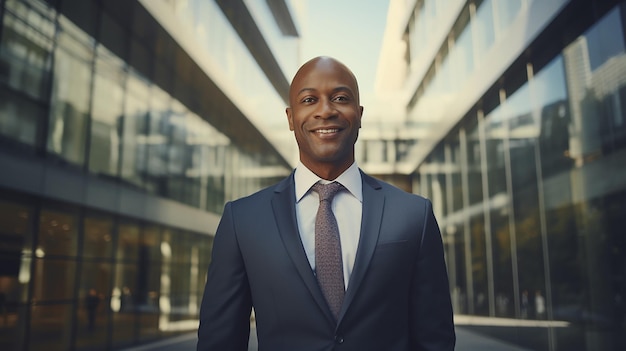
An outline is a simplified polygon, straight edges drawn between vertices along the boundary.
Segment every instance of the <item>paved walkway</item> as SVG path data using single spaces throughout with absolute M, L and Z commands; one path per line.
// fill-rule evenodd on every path
M 467 330 L 462 327 L 456 327 L 457 345 L 454 351 L 531 351 L 531 350 L 523 348 L 492 338 L 475 333 Z M 196 341 L 196 333 L 191 333 L 149 344 L 125 349 L 122 351 L 195 351 Z M 251 336 L 249 351 L 257 351 L 256 337 Z

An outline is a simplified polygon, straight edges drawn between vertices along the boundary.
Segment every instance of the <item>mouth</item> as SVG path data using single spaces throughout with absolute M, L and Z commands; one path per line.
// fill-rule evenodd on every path
M 337 128 L 330 128 L 328 129 L 322 129 L 314 130 L 314 133 L 323 134 L 332 134 L 337 133 L 341 130 Z

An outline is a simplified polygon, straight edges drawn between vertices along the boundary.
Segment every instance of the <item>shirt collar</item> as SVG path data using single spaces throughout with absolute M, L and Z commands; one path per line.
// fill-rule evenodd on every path
M 316 175 L 304 165 L 300 161 L 295 170 L 294 175 L 296 202 L 299 202 L 307 193 L 312 186 L 319 181 L 325 184 L 332 182 L 323 179 Z M 362 202 L 362 181 L 360 171 L 355 161 L 352 165 L 333 181 L 336 181 L 343 185 L 352 195 Z

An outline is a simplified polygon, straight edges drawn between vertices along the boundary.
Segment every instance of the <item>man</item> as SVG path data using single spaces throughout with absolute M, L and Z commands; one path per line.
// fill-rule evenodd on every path
M 299 148 L 300 162 L 293 173 L 281 182 L 248 197 L 227 203 L 214 240 L 213 255 L 200 312 L 198 350 L 246 350 L 249 336 L 249 316 L 254 306 L 259 351 L 352 350 L 356 351 L 435 350 L 454 350 L 455 338 L 447 276 L 440 233 L 429 200 L 402 191 L 361 172 L 355 163 L 354 151 L 363 112 L 356 79 L 350 70 L 338 61 L 328 57 L 317 57 L 304 64 L 292 80 L 286 114 Z M 335 221 L 323 215 L 328 221 L 318 227 L 317 218 L 322 209 L 317 183 L 325 183 L 340 182 L 339 191 L 331 200 Z M 327 254 L 331 250 L 315 232 L 337 233 L 340 249 L 339 257 Z M 329 285 L 327 276 L 337 277 L 337 269 L 342 278 Z
M 85 299 L 85 303 L 87 311 L 88 317 L 88 331 L 94 331 L 95 329 L 96 316 L 98 307 L 100 302 L 100 297 L 95 289 L 91 288 L 88 293 L 87 297 Z

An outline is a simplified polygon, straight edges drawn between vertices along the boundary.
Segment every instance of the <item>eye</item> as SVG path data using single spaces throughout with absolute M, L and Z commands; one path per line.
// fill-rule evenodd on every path
M 315 98 L 311 97 L 306 97 L 302 99 L 301 102 L 307 104 L 313 103 L 315 100 Z
M 338 95 L 333 98 L 333 101 L 340 102 L 346 102 L 350 101 L 349 97 L 344 95 Z

